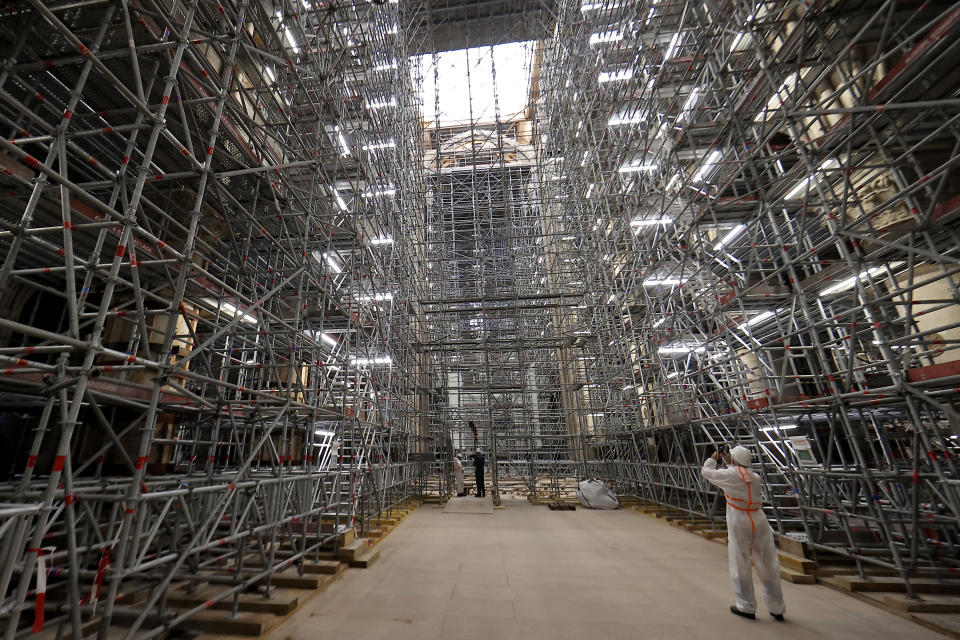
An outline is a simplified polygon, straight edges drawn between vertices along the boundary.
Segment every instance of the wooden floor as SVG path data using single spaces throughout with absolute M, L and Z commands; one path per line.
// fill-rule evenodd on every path
M 314 640 L 318 638 L 450 639 L 588 640 L 660 638 L 665 640 L 699 638 L 707 640 L 866 638 L 870 640 L 941 638 L 945 637 L 823 586 L 784 584 L 788 622 L 778 624 L 766 615 L 762 600 L 757 621 L 738 620 L 727 611 L 732 600 L 725 548 L 631 511 L 553 511 L 521 501 L 510 501 L 489 515 L 445 513 L 437 506 L 425 505 L 405 520 L 380 546 L 382 558 L 367 570 L 351 570 L 269 635 L 270 640 Z

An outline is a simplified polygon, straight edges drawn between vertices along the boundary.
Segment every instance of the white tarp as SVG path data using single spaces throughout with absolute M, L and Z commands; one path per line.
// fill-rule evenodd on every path
M 617 509 L 620 505 L 614 493 L 608 488 L 604 482 L 596 479 L 588 479 L 580 482 L 577 494 L 582 505 L 588 508 L 597 509 Z

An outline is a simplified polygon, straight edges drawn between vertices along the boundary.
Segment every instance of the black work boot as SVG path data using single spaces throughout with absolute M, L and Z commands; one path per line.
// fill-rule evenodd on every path
M 731 605 L 730 608 L 732 614 L 752 620 L 756 619 L 755 618 L 755 614 L 751 613 L 747 613 L 742 611 L 738 609 L 736 605 Z

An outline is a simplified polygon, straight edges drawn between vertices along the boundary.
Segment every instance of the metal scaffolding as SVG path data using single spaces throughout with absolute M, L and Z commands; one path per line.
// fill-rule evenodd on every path
M 599 476 L 628 493 L 701 518 L 722 519 L 722 499 L 700 479 L 699 465 L 716 443 L 746 444 L 759 460 L 772 518 L 781 534 L 800 536 L 827 559 L 854 561 L 859 571 L 886 570 L 903 577 L 947 575 L 957 569 L 956 404 L 958 318 L 958 158 L 956 42 L 960 13 L 957 3 L 912 3 L 666 2 L 536 2 L 524 8 L 528 35 L 545 23 L 530 62 L 517 55 L 509 65 L 529 65 L 528 100 L 522 113 L 499 106 L 517 87 L 498 82 L 499 42 L 492 34 L 464 55 L 457 83 L 442 83 L 448 52 L 415 66 L 416 83 L 435 90 L 422 92 L 427 188 L 426 351 L 431 354 L 430 426 L 436 463 L 434 488 L 444 491 L 445 460 L 478 444 L 494 458 L 493 480 L 529 495 L 562 497 L 578 478 Z M 452 87 L 464 93 L 469 113 L 444 120 Z
M 423 199 L 423 176 L 407 169 L 422 163 L 406 50 L 396 3 L 338 7 L 296 0 L 46 2 L 9 2 L 0 21 L 4 56 L 0 70 L 1 180 L 0 350 L 4 456 L 0 479 L 0 617 L 8 640 L 44 630 L 81 639 L 95 620 L 97 636 L 156 637 L 204 608 L 237 599 L 254 584 L 267 596 L 276 573 L 293 571 L 350 527 L 362 530 L 386 508 L 417 491 L 417 454 L 425 414 L 415 316 L 408 313 L 418 291 L 406 227 Z M 205 604 L 187 608 L 167 605 L 169 586 L 214 585 Z
M 854 560 L 860 573 L 876 567 L 904 577 L 949 575 L 958 569 L 957 437 L 958 316 L 958 90 L 956 60 L 960 7 L 957 3 L 865 2 L 603 2 L 563 3 L 542 64 L 539 155 L 554 162 L 543 205 L 557 208 L 562 231 L 559 255 L 572 254 L 585 306 L 565 320 L 579 350 L 577 409 L 582 419 L 583 475 L 601 475 L 621 490 L 700 517 L 721 518 L 723 500 L 699 478 L 699 465 L 717 442 L 746 445 L 759 461 L 772 521 L 781 533 L 803 536 L 817 552 Z M 560 291 L 571 284 L 559 270 L 553 285 Z
M 960 3 L 930 1 L 580 0 L 327 3 L 299 0 L 20 1 L 0 18 L 5 57 L 0 63 L 0 247 L 0 432 L 6 445 L 0 455 L 0 619 L 10 640 L 41 626 L 80 638 L 93 619 L 99 636 L 154 637 L 201 610 L 167 606 L 167 587 L 201 579 L 219 586 L 207 607 L 272 577 L 412 493 L 450 494 L 453 455 L 480 449 L 488 456 L 494 495 L 569 498 L 577 480 L 600 476 L 618 490 L 695 518 L 721 519 L 723 499 L 700 479 L 699 466 L 717 442 L 750 447 L 764 482 L 768 514 L 781 535 L 802 537 L 820 556 L 903 577 L 943 578 L 960 569 L 958 454 L 960 134 Z

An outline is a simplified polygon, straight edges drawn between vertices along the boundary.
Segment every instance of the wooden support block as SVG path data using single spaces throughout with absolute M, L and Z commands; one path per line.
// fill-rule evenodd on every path
M 881 592 L 902 593 L 906 592 L 906 585 L 903 580 L 895 576 L 877 576 L 864 579 L 854 575 L 839 575 L 829 579 L 836 585 L 848 591 L 861 592 Z M 952 594 L 960 594 L 960 581 L 941 582 L 928 578 L 915 578 L 910 580 L 913 588 L 917 593 Z
M 385 532 L 383 528 L 374 527 L 368 529 L 363 532 L 363 536 L 366 538 L 379 538 L 383 536 Z
M 204 611 L 196 614 L 180 624 L 179 628 L 205 632 L 252 637 L 260 637 L 266 634 L 278 621 L 277 617 L 270 614 L 260 613 L 244 613 L 234 619 L 228 611 Z
M 299 600 L 297 592 L 289 589 L 277 589 L 272 592 L 266 600 L 261 593 L 243 593 L 239 594 L 238 611 L 245 612 L 266 613 L 276 615 L 284 615 L 291 612 L 297 607 Z M 172 607 L 192 608 L 202 604 L 217 594 L 221 590 L 208 587 L 194 590 L 193 594 L 181 589 L 169 591 L 167 597 L 167 604 Z M 210 609 L 221 611 L 231 611 L 233 606 L 233 596 L 214 602 Z
M 702 529 L 695 532 L 700 536 L 708 539 L 725 538 L 727 537 L 727 530 L 707 529 Z
M 817 568 L 817 564 L 815 561 L 783 551 L 778 552 L 781 567 L 787 567 L 798 572 L 812 574 Z
M 842 575 L 850 575 L 852 568 L 848 565 L 835 565 L 823 566 L 821 565 L 811 573 L 818 578 L 831 578 Z M 898 575 L 895 571 L 874 567 L 866 567 L 865 572 L 870 576 L 894 576 Z
M 790 536 L 782 535 L 777 535 L 777 542 L 780 549 L 785 552 L 796 556 L 805 557 L 805 552 L 804 545 L 802 541 Z
M 349 563 L 353 561 L 359 553 L 363 551 L 366 547 L 366 542 L 363 540 L 354 540 L 343 546 L 337 551 L 337 559 L 343 562 Z
M 243 613 L 238 617 L 234 618 L 229 611 L 219 611 L 205 610 L 195 614 L 178 625 L 177 629 L 214 633 L 221 635 L 229 635 L 249 637 L 259 637 L 265 635 L 280 619 L 272 614 L 260 613 Z M 123 626 L 136 620 L 137 614 L 130 610 L 125 611 L 115 611 L 113 615 L 113 622 L 119 626 Z M 156 626 L 161 623 L 157 615 L 150 613 L 144 622 L 151 626 Z
M 892 608 L 911 613 L 927 613 L 960 614 L 960 599 L 955 597 L 935 595 L 928 595 L 920 599 L 914 600 L 902 595 L 885 595 L 883 599 L 884 604 Z
M 337 573 L 342 566 L 341 562 L 332 559 L 330 560 L 321 560 L 303 564 L 304 573 L 328 575 L 333 575 Z
M 812 575 L 806 574 L 781 565 L 780 575 L 781 573 L 781 578 L 795 584 L 816 584 L 816 578 Z
M 350 561 L 350 567 L 359 568 L 367 568 L 379 558 L 380 552 L 379 548 L 371 548 L 356 554 L 353 560 Z
M 321 578 L 312 575 L 298 576 L 295 567 L 273 574 L 269 584 L 278 588 L 301 589 L 314 590 L 320 587 Z

